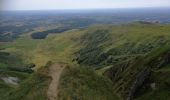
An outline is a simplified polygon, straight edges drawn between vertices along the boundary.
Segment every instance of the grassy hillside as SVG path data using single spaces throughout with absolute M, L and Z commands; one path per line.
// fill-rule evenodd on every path
M 86 68 L 80 67 L 67 67 L 64 72 L 61 78 L 60 83 L 59 92 L 58 97 L 59 95 L 59 100 L 81 100 L 87 100 L 91 99 L 96 100 L 119 100 L 118 96 L 116 95 L 115 94 L 113 90 L 111 81 L 104 77 L 98 75 L 93 72 L 95 71 Z
M 157 100 L 161 99 L 166 100 L 165 98 L 169 98 L 169 83 L 168 79 L 169 75 L 169 61 L 168 55 L 170 39 L 170 25 L 167 25 L 137 22 L 135 23 L 116 25 L 104 25 L 92 26 L 87 28 L 68 31 L 61 34 L 50 34 L 47 38 L 43 39 L 32 39 L 31 36 L 23 35 L 17 39 L 13 42 L 4 43 L 0 46 L 5 49 L 0 51 L 12 54 L 4 56 L 8 59 L 13 59 L 14 56 L 21 60 L 14 61 L 16 64 L 24 66 L 26 64 L 33 63 L 37 66 L 34 68 L 36 72 L 31 74 L 27 74 L 21 83 L 19 88 L 15 89 L 11 88 L 6 84 L 2 81 L 0 81 L 3 86 L 0 92 L 0 97 L 8 95 L 9 97 L 14 97 L 19 100 L 24 98 L 21 96 L 28 97 L 26 100 L 32 99 L 33 100 L 45 99 L 46 97 L 45 92 L 48 86 L 49 78 L 48 76 L 43 74 L 39 74 L 39 68 L 41 69 L 47 62 L 51 61 L 55 63 L 60 62 L 67 63 L 70 67 L 66 68 L 62 76 L 60 82 L 59 91 L 59 99 L 82 99 L 84 100 L 89 99 L 100 100 L 102 97 L 102 100 L 114 100 L 121 99 L 134 98 L 138 100 L 151 100 L 149 99 Z M 0 63 L 0 68 L 7 68 L 7 65 L 11 66 L 10 63 L 6 63 L 2 60 Z M 12 89 L 16 94 L 8 92 Z M 157 97 L 153 98 L 153 95 L 157 95 Z M 42 88 L 42 92 L 38 89 Z M 4 91 L 5 95 L 1 95 Z
M 165 58 L 161 61 L 150 62 L 154 59 L 159 59 L 159 57 L 165 56 L 167 51 L 169 51 L 168 46 L 169 48 L 169 32 L 168 34 L 169 29 L 168 26 L 141 24 L 135 23 L 134 24 L 115 26 L 112 27 L 109 33 L 116 37 L 114 41 L 112 37 L 112 42 L 108 39 L 107 43 L 102 42 L 99 47 L 103 48 L 103 51 L 101 51 L 94 57 L 98 56 L 97 59 L 104 59 L 97 63 L 99 67 L 107 66 L 109 67 L 103 68 L 98 71 L 100 74 L 100 71 L 104 72 L 103 69 L 106 70 L 106 68 L 110 68 L 111 71 L 109 76 L 112 80 L 114 84 L 114 90 L 123 98 L 132 98 L 135 94 L 139 87 L 143 84 L 145 84 L 144 80 L 146 79 L 144 78 L 151 77 L 146 73 L 151 74 L 150 70 L 152 70 L 154 66 L 148 65 L 148 63 L 152 63 L 155 65 L 158 63 L 164 63 Z M 93 59 L 90 62 L 96 61 L 96 57 L 95 59 L 90 53 L 98 51 L 96 49 L 90 51 L 90 50 L 82 55 L 81 54 L 77 57 L 82 58 L 81 56 L 85 57 L 89 54 L 88 58 Z M 119 33 L 123 33 L 121 29 L 122 29 L 127 31 L 122 35 Z M 93 35 L 98 34 L 98 32 L 94 31 L 94 32 L 90 34 Z M 115 29 L 120 29 L 118 30 L 117 30 L 119 34 L 114 33 Z M 144 98 L 147 99 L 152 98 L 152 96 Z M 91 44 L 91 47 L 95 47 L 96 45 Z M 166 98 L 170 98 L 166 96 L 166 92 L 161 94 L 165 94 Z M 163 87 L 159 86 L 157 88 L 161 89 Z M 112 65 L 113 66 L 111 69 L 109 66 Z M 146 85 L 150 85 L 153 83 L 149 83 Z M 165 89 L 163 89 L 163 91 L 168 91 Z M 166 66 L 170 65 L 169 64 L 168 62 Z M 161 68 L 164 65 L 160 65 Z M 141 94 L 139 92 L 139 98 Z M 150 55 L 150 52 L 154 52 L 152 53 Z M 152 81 L 154 84 L 156 82 Z M 93 64 L 96 66 L 96 63 Z M 158 83 L 155 84 L 160 84 L 159 83 L 159 80 Z M 88 64 L 90 63 L 86 63 L 84 64 Z M 147 92 L 146 90 L 144 93 Z M 169 82 L 166 83 L 169 84 Z M 168 86 L 165 87 L 168 88 Z M 142 32 L 140 33 L 137 32 Z M 94 38 L 97 39 L 99 38 Z M 161 49 L 159 50 L 156 49 Z M 161 51 L 162 53 L 159 52 Z M 157 79 L 158 75 L 156 78 Z M 152 78 L 150 79 L 153 80 Z M 152 92 L 154 91 L 149 91 Z
M 140 98 L 141 94 L 143 100 L 157 99 L 158 97 L 167 100 L 164 98 L 169 98 L 168 93 L 168 87 L 169 81 L 159 81 L 159 75 L 153 76 L 151 75 L 160 70 L 165 66 L 169 67 L 169 59 L 168 57 L 169 46 L 170 34 L 169 36 L 170 26 L 168 25 L 153 24 L 143 23 L 132 23 L 132 24 L 109 26 L 107 28 L 99 25 L 98 29 L 92 28 L 94 29 L 89 31 L 80 38 L 80 44 L 84 45 L 75 55 L 75 60 L 81 65 L 86 65 L 91 67 L 97 69 L 97 73 L 101 74 L 103 72 L 112 80 L 113 84 L 114 90 L 121 98 L 125 99 L 129 99 L 136 98 Z M 156 88 L 161 89 L 161 94 L 156 98 L 151 97 L 158 92 L 151 90 L 153 84 L 157 84 Z M 138 92 L 143 87 L 151 89 L 150 91 L 143 89 L 144 92 Z M 164 59 L 158 60 L 163 57 L 168 56 Z M 167 79 L 168 76 L 164 79 L 169 80 Z M 148 81 L 147 78 L 151 78 Z M 149 93 L 144 95 L 143 93 Z M 149 81 L 149 83 L 146 82 Z
M 129 58 L 133 58 L 140 55 L 146 54 L 153 50 L 154 49 L 166 44 L 169 42 L 170 35 L 169 34 L 169 25 L 150 24 L 146 24 L 132 23 L 134 24 L 117 25 L 113 26 L 109 26 L 106 28 L 103 26 L 98 27 L 98 29 L 94 29 L 86 34 L 84 35 L 82 39 L 80 37 L 80 44 L 84 42 L 85 46 L 79 50 L 75 59 L 81 64 L 99 66 L 104 66 L 117 63 L 120 60 L 128 60 Z M 101 33 L 105 30 L 104 34 Z

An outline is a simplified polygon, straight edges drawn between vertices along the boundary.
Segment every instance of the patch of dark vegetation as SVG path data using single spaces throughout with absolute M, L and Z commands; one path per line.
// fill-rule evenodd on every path
M 148 24 L 152 25 L 160 22 L 158 21 L 153 22 L 145 21 L 136 21 L 137 23 L 142 24 L 146 24 L 150 25 Z
M 22 72 L 29 73 L 33 73 L 34 72 L 31 68 L 27 67 L 7 67 L 7 70 L 12 71 Z
M 84 47 L 79 50 L 76 54 L 76 56 L 75 60 L 80 64 L 88 65 L 97 66 L 105 59 L 106 59 L 106 55 L 103 54 L 103 48 L 101 44 L 110 39 L 109 32 L 110 31 L 104 30 L 98 30 L 93 32 L 87 33 L 83 36 L 82 37 L 80 40 L 80 43 L 85 45 Z
M 0 52 L 0 70 L 5 71 L 13 71 L 20 72 L 31 73 L 34 71 L 31 69 L 35 67 L 35 64 L 31 63 L 29 64 L 25 64 L 23 63 L 21 58 L 15 55 L 13 55 L 7 52 Z
M 31 34 L 31 37 L 34 39 L 45 39 L 48 34 L 49 33 L 41 32 L 38 32 Z
M 33 39 L 45 39 L 46 38 L 48 34 L 56 34 L 64 32 L 71 29 L 72 28 L 56 28 L 58 29 L 54 29 L 41 32 L 32 33 L 31 36 Z
M 18 66 L 23 65 L 22 59 L 16 55 L 11 54 L 7 52 L 0 52 L 0 65 L 3 66 L 7 66 L 5 67 L 10 66 Z M 1 67 L 0 66 L 0 68 L 1 68 Z

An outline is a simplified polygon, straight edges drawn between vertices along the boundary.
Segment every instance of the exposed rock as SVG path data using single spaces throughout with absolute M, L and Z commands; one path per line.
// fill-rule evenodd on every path
M 163 54 L 165 55 L 160 57 L 154 61 L 152 61 L 150 65 L 154 67 L 155 68 L 159 69 L 163 67 L 165 67 L 165 66 L 170 64 L 170 52 L 169 52 L 165 54 Z
M 132 100 L 135 92 L 139 86 L 140 87 L 142 85 L 146 78 L 148 78 L 149 75 L 151 71 L 150 69 L 146 67 L 145 69 L 144 69 L 139 73 L 134 81 L 131 86 L 127 97 L 127 100 Z
M 16 77 L 1 77 L 0 79 L 2 79 L 5 83 L 17 86 L 18 84 L 19 86 L 19 79 Z
M 156 83 L 151 83 L 150 86 L 152 90 L 156 90 Z

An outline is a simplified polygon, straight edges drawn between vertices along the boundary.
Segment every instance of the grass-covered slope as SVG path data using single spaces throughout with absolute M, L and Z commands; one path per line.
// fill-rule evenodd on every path
M 113 65 L 113 67 L 108 70 L 107 70 L 105 74 L 109 76 L 112 81 L 114 85 L 114 90 L 118 93 L 119 93 L 121 97 L 126 98 L 132 99 L 134 96 L 138 98 L 139 97 L 140 99 L 141 94 L 149 92 L 150 93 L 156 93 L 158 92 L 157 89 L 164 90 L 161 92 L 169 90 L 168 89 L 168 86 L 169 82 L 167 78 L 168 68 L 170 63 L 169 60 L 169 54 L 170 46 L 168 45 L 164 46 L 163 47 L 163 48 L 156 49 L 152 52 L 148 54 L 126 62 Z M 149 100 L 152 98 L 157 100 L 157 98 L 153 98 L 152 96 L 149 96 L 145 98 Z M 165 69 L 166 67 L 167 71 L 160 74 L 160 71 L 164 69 Z M 167 97 L 166 93 L 162 93 L 161 95 L 165 95 L 167 99 L 169 96 Z M 161 80 L 158 78 L 162 76 L 165 79 Z
M 98 75 L 92 70 L 86 68 L 80 67 L 67 67 L 62 75 L 62 76 L 60 80 L 59 95 L 58 93 L 59 100 L 119 100 L 118 96 L 116 94 L 115 96 L 114 90 L 113 90 L 111 81 L 104 77 Z
M 8 68 L 5 69 L 5 70 L 1 68 L 0 71 L 0 98 L 3 98 L 3 100 L 47 100 L 47 97 L 46 92 L 51 79 L 50 78 L 47 73 L 48 69 L 45 67 L 40 68 L 37 72 L 31 73 L 27 73 L 27 71 L 24 71 L 12 70 Z M 3 80 L 3 78 L 8 78 L 10 77 L 17 78 L 19 80 L 16 85 L 12 84 L 8 79 L 8 82 Z M 17 69 L 21 69 L 22 67 L 23 66 L 18 66 Z
M 55 63 L 59 62 L 66 63 L 71 67 L 65 69 L 65 70 L 61 77 L 59 89 L 59 99 L 81 99 L 85 100 L 89 99 L 100 100 L 102 97 L 102 100 L 118 100 L 117 95 L 122 99 L 133 98 L 141 100 L 151 100 L 149 99 L 157 100 L 167 98 L 169 98 L 168 93 L 169 95 L 169 83 L 168 79 L 169 75 L 169 61 L 166 55 L 168 55 L 170 39 L 170 25 L 166 25 L 146 23 L 130 23 L 132 24 L 112 25 L 106 25 L 92 26 L 87 28 L 75 30 L 68 31 L 61 34 L 51 34 L 45 39 L 38 40 L 34 39 L 27 35 L 23 35 L 12 43 L 5 43 L 1 46 L 6 49 L 2 51 L 9 53 L 22 59 L 21 65 L 24 64 L 34 63 L 36 65 L 35 69 L 37 71 L 30 75 L 26 75 L 26 77 L 18 90 L 12 89 L 16 94 L 11 93 L 11 97 L 15 97 L 17 100 L 24 98 L 19 94 L 26 95 L 23 97 L 27 97 L 31 95 L 30 99 L 34 100 L 46 98 L 45 92 L 48 86 L 49 79 L 46 75 L 42 77 L 38 74 L 38 69 L 45 65 L 47 62 L 51 61 Z M 4 93 L 10 93 L 5 91 L 11 91 L 11 88 L 7 87 L 7 85 L 3 83 Z M 2 64 L 6 68 L 7 65 L 2 62 L 0 62 L 2 68 Z M 111 81 L 108 80 L 103 74 L 107 76 Z M 41 87 L 43 92 L 38 92 Z M 153 95 L 157 95 L 158 96 L 152 99 Z M 20 93 L 22 92 L 28 94 L 28 95 Z M 29 90 L 27 86 L 30 86 Z M 87 66 L 83 68 L 82 66 Z M 35 92 L 31 92 L 35 90 Z
M 102 67 L 100 66 L 107 66 L 111 64 L 114 64 L 120 61 L 123 61 L 128 60 L 137 56 L 146 54 L 153 50 L 153 49 L 161 47 L 161 46 L 167 44 L 169 41 L 170 37 L 169 30 L 170 32 L 170 27 L 169 25 L 151 24 L 147 24 L 131 23 L 133 24 L 118 25 L 110 26 L 104 27 L 106 26 L 99 26 L 98 28 L 94 27 L 90 28 L 88 32 L 87 32 L 79 39 L 80 43 L 80 45 L 83 44 L 83 46 L 76 54 L 75 61 L 76 59 L 79 64 Z
M 123 99 L 129 99 L 136 98 L 140 98 L 141 94 L 145 96 L 142 97 L 149 100 L 153 96 L 151 93 L 155 94 L 159 93 L 151 89 L 155 84 L 159 85 L 156 88 L 160 89 L 161 93 L 156 99 L 160 96 L 163 100 L 165 98 L 169 98 L 168 93 L 168 85 L 169 83 L 167 77 L 163 77 L 168 81 L 159 81 L 159 74 L 153 77 L 152 75 L 155 75 L 155 71 L 162 70 L 162 67 L 169 66 L 169 59 L 168 53 L 170 45 L 169 46 L 170 40 L 170 35 L 169 33 L 170 29 L 170 25 L 150 24 L 133 23 L 126 25 L 118 25 L 107 27 L 99 26 L 97 30 L 90 31 L 83 35 L 80 39 L 80 44 L 86 44 L 75 54 L 77 62 L 82 65 L 87 65 L 100 70 L 96 71 L 99 73 L 105 72 L 104 70 L 108 71 L 106 75 L 111 79 L 113 83 L 114 91 Z M 139 92 L 142 87 L 143 89 L 143 83 L 146 89 L 146 84 L 152 91 L 142 90 L 146 92 Z M 149 83 L 146 83 L 147 78 L 150 78 Z M 146 97 L 143 93 L 147 92 Z M 102 34 L 103 31 L 106 34 Z
M 146 68 L 150 68 L 151 70 L 150 74 L 147 79 L 146 79 L 142 85 L 136 92 L 136 98 L 140 100 L 146 99 L 151 100 L 160 100 L 158 99 L 165 100 L 170 99 L 169 93 L 170 94 L 169 90 L 170 90 L 169 86 L 170 82 L 169 77 L 170 77 L 169 72 L 170 74 L 170 45 L 166 45 L 168 46 L 163 46 L 163 47 L 156 50 L 149 54 L 146 61 L 144 62 L 149 66 Z
M 5 78 L 12 77 L 18 78 L 20 80 L 19 83 L 21 82 L 28 77 L 29 74 L 21 71 L 21 70 L 25 69 L 25 66 L 22 61 L 20 57 L 19 57 L 14 54 L 13 54 L 6 52 L 1 51 L 0 54 L 0 86 L 1 84 L 0 89 L 0 98 L 2 98 L 6 99 L 6 97 L 7 93 L 13 89 L 17 88 L 16 87 L 15 85 L 11 84 L 10 84 L 7 82 L 3 81 L 3 78 L 5 81 Z
M 50 77 L 47 76 L 42 74 L 43 73 L 37 73 L 33 74 L 27 79 L 20 84 L 20 87 L 17 87 L 17 88 L 10 91 L 9 92 L 6 96 L 5 98 L 8 100 L 47 100 L 47 96 L 46 92 L 48 88 L 48 85 L 50 81 Z

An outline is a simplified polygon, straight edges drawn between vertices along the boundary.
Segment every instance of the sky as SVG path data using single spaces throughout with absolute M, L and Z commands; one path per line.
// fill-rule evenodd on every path
M 170 7 L 170 0 L 0 0 L 0 10 L 47 10 L 64 9 L 94 9 L 117 8 L 135 8 L 152 7 Z

